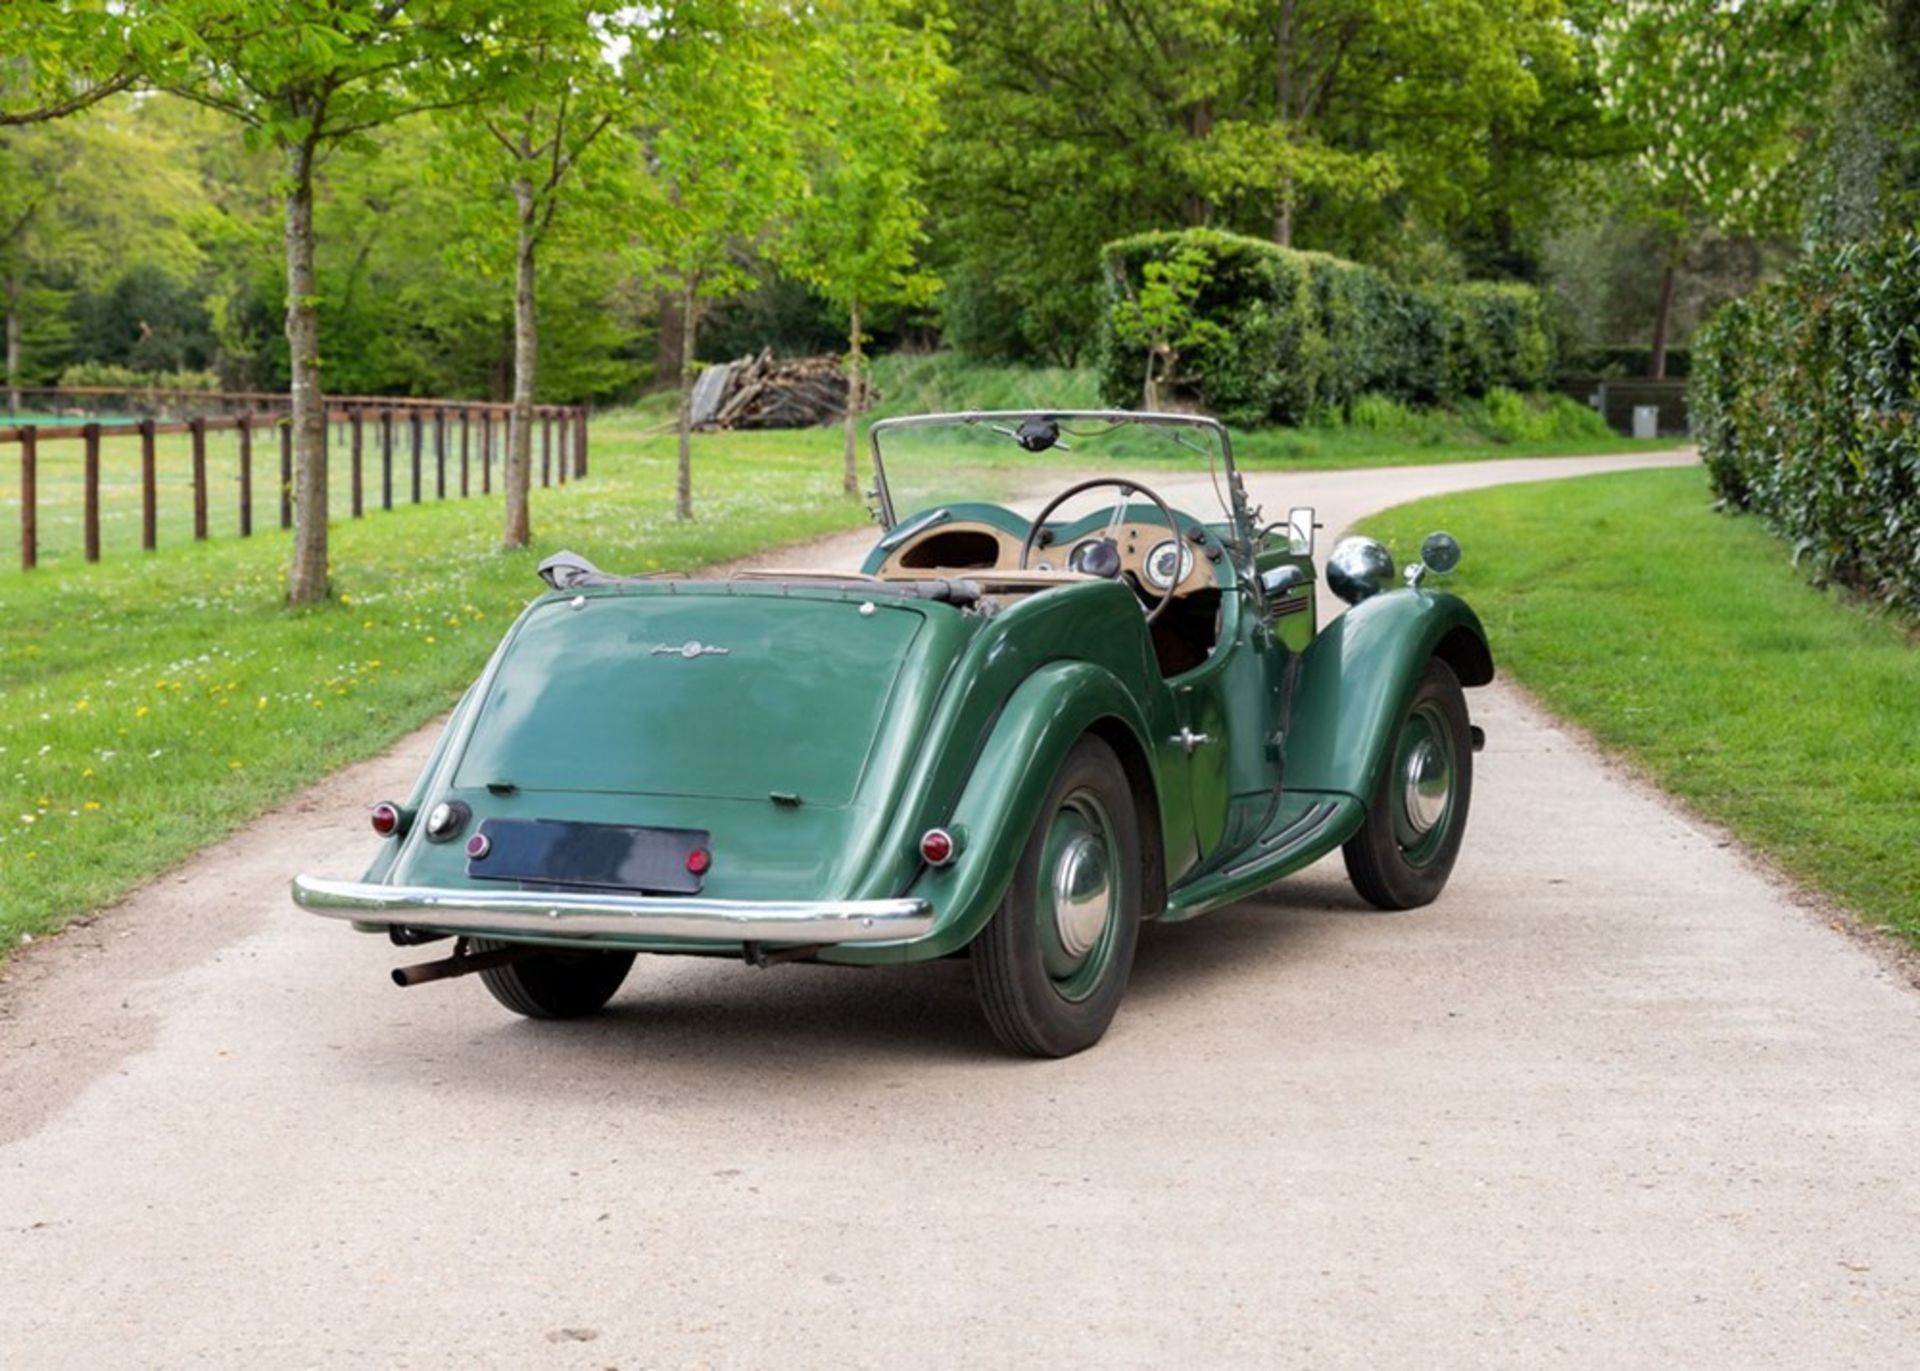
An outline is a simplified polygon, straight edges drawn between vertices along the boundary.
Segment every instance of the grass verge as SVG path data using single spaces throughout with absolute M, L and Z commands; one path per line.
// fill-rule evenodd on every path
M 1715 514 L 1700 471 L 1680 468 L 1493 489 L 1406 505 L 1370 521 L 1370 531 L 1407 550 L 1433 527 L 1458 535 L 1469 553 L 1449 587 L 1459 589 L 1483 616 L 1500 665 L 1551 708 L 1645 768 L 1667 791 L 1874 925 L 1920 946 L 1920 846 L 1914 839 L 1915 796 L 1920 794 L 1920 643 L 1910 628 L 1836 594 L 1809 588 L 1758 522 Z

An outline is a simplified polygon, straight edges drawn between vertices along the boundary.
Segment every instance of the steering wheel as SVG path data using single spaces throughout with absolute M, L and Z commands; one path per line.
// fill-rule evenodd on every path
M 1162 498 L 1148 487 L 1125 479 L 1101 477 L 1074 484 L 1052 499 L 1032 522 L 1020 553 L 1018 568 L 1026 571 L 1040 535 L 1049 517 L 1070 498 L 1092 489 L 1108 486 L 1118 487 L 1121 495 L 1099 544 L 1112 553 L 1111 559 L 1102 559 L 1106 565 L 1094 568 L 1093 573 L 1118 580 L 1122 569 L 1118 553 L 1117 534 L 1126 517 L 1129 496 L 1136 494 L 1144 495 L 1155 505 L 1168 526 L 1176 545 L 1181 544 L 1182 537 L 1175 514 Z M 1157 602 L 1146 613 L 1146 622 L 1153 623 L 1168 607 L 1179 580 L 1175 577 L 1161 593 Z

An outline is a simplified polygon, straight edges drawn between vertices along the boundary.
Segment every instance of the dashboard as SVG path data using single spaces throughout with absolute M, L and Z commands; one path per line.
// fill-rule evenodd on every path
M 1179 516 L 1187 535 L 1176 539 L 1162 518 L 1126 520 L 1109 533 L 1110 510 L 1057 527 L 1057 535 L 1045 545 L 1036 547 L 1029 559 L 1030 572 L 1112 576 L 1112 558 L 1117 552 L 1118 572 L 1156 600 L 1165 592 L 1183 595 L 1220 586 L 1214 564 L 1222 557 L 1218 542 L 1194 520 Z M 949 518 L 936 521 L 908 520 L 883 542 L 884 556 L 871 570 L 882 579 L 914 579 L 921 576 L 990 572 L 1017 574 L 1024 531 L 1015 532 L 985 520 Z M 1114 545 L 1110 554 L 1104 544 L 1110 535 Z

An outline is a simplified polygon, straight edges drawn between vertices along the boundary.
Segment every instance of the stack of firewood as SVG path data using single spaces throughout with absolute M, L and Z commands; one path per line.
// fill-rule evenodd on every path
M 697 378 L 692 399 L 692 425 L 703 430 L 796 428 L 832 423 L 845 417 L 849 387 L 839 358 L 832 355 L 776 360 L 769 348 L 758 355 L 707 367 Z

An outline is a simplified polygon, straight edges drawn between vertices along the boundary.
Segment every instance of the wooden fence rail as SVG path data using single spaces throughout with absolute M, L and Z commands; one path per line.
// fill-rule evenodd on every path
M 254 435 L 261 430 L 277 430 L 279 527 L 291 528 L 293 512 L 293 444 L 286 412 L 245 409 L 236 414 L 160 419 L 150 413 L 134 422 L 104 423 L 92 417 L 75 424 L 25 423 L 0 427 L 0 449 L 15 448 L 19 459 L 21 567 L 36 568 L 42 553 L 41 503 L 43 444 L 71 441 L 82 444 L 82 551 L 88 563 L 101 558 L 102 443 L 118 438 L 138 440 L 140 547 L 153 552 L 160 544 L 160 467 L 156 441 L 162 435 L 187 435 L 192 538 L 202 542 L 209 537 L 208 433 L 232 432 L 237 436 L 238 535 L 253 536 Z M 429 444 L 434 500 L 472 495 L 471 460 L 477 447 L 480 470 L 479 493 L 492 494 L 495 454 L 504 455 L 510 405 L 367 397 L 329 397 L 326 418 L 330 444 L 343 437 L 349 464 L 350 517 L 361 518 L 366 510 L 368 429 L 373 428 L 379 464 L 378 495 L 381 510 L 394 508 L 395 428 L 402 428 L 412 504 L 425 503 Z M 585 407 L 536 406 L 534 415 L 541 486 L 587 475 L 588 415 Z M 180 395 L 215 401 L 286 401 L 286 397 L 180 392 L 139 392 L 143 396 Z M 23 389 L 23 394 L 127 396 L 130 392 L 66 388 L 56 392 Z M 457 441 L 457 490 L 450 492 L 449 465 Z

